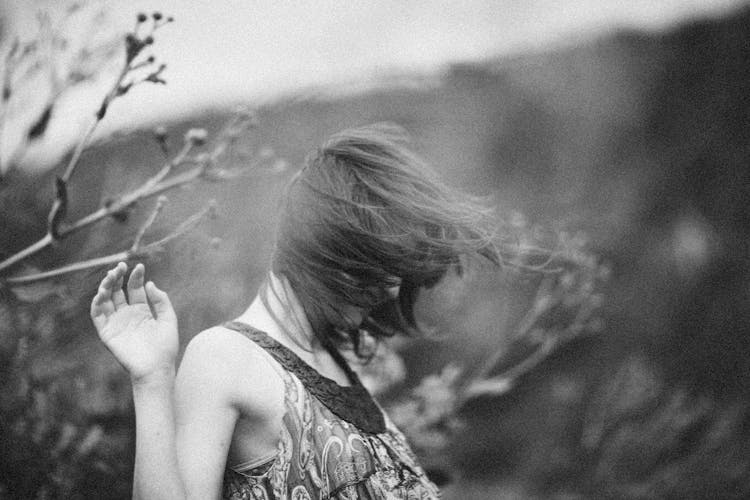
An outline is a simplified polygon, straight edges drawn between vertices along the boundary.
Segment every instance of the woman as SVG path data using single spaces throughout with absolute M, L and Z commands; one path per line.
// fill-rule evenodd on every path
M 135 498 L 293 498 L 438 498 L 439 492 L 417 463 L 404 438 L 374 402 L 340 353 L 347 349 L 365 357 L 363 339 L 402 333 L 423 333 L 427 328 L 413 316 L 413 307 L 420 291 L 461 270 L 460 260 L 477 254 L 498 264 L 490 213 L 474 200 L 446 188 L 423 163 L 404 147 L 395 128 L 379 125 L 350 130 L 335 135 L 309 157 L 290 183 L 283 201 L 271 269 L 255 300 L 236 320 L 201 332 L 190 341 L 175 377 L 178 340 L 176 316 L 167 295 L 150 282 L 144 284 L 144 265 L 136 265 L 127 281 L 127 298 L 122 288 L 127 267 L 123 262 L 108 272 L 91 304 L 91 316 L 103 342 L 131 374 L 136 414 L 136 449 L 134 489 Z

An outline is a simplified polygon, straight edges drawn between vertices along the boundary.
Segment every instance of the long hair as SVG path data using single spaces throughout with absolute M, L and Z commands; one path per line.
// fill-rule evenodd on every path
M 407 148 L 402 131 L 394 125 L 378 124 L 343 131 L 333 136 L 307 157 L 302 169 L 291 180 L 281 204 L 280 218 L 272 265 L 273 272 L 285 277 L 298 298 L 315 333 L 326 345 L 348 343 L 358 346 L 358 325 L 347 325 L 342 305 L 360 307 L 368 313 L 363 327 L 376 337 L 417 330 L 411 309 L 417 288 L 435 285 L 451 266 L 459 266 L 459 256 L 466 254 L 480 255 L 497 265 L 501 262 L 495 243 L 495 224 L 491 209 L 479 199 L 447 187 L 426 164 Z M 401 291 L 396 299 L 389 298 L 388 290 L 399 286 Z

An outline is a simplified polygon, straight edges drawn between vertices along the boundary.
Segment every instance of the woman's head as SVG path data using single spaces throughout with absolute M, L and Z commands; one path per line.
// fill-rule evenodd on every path
M 426 165 L 405 146 L 399 129 L 393 126 L 374 125 L 344 131 L 333 136 L 307 158 L 301 171 L 291 180 L 282 204 L 272 270 L 289 281 L 316 333 L 338 342 L 357 339 L 355 334 L 365 319 L 377 336 L 415 327 L 411 312 L 411 302 L 418 288 L 434 286 L 452 266 L 459 266 L 459 255 L 478 254 L 498 264 L 500 260 L 494 244 L 493 219 L 489 210 L 475 199 L 446 187 Z

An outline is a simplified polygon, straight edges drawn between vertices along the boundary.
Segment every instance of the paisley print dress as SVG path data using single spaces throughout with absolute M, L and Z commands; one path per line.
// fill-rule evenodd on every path
M 279 363 L 285 387 L 285 413 L 280 438 L 275 455 L 259 463 L 228 465 L 224 477 L 223 498 L 234 500 L 298 500 L 413 499 L 428 500 L 441 498 L 437 487 L 428 479 L 402 434 L 382 412 L 337 350 L 333 349 L 331 353 L 346 371 L 353 385 L 342 386 L 318 373 L 287 348 L 264 333 L 243 323 L 231 322 L 223 326 L 239 331 L 259 345 Z

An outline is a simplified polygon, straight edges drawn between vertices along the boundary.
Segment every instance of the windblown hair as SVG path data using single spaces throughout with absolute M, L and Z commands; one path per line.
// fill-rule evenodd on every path
M 364 328 L 376 337 L 417 330 L 411 309 L 416 289 L 435 285 L 451 266 L 460 266 L 459 255 L 480 255 L 497 265 L 501 262 L 495 243 L 495 221 L 492 210 L 478 198 L 463 194 L 446 186 L 429 167 L 406 147 L 402 131 L 394 125 L 379 124 L 344 131 L 335 135 L 307 157 L 303 167 L 290 182 L 282 203 L 272 270 L 288 280 L 316 334 L 323 341 L 339 345 L 349 343 L 358 346 L 358 328 L 346 328 L 340 305 L 345 304 L 363 308 L 370 313 Z M 399 299 L 389 300 L 387 289 L 400 285 Z

